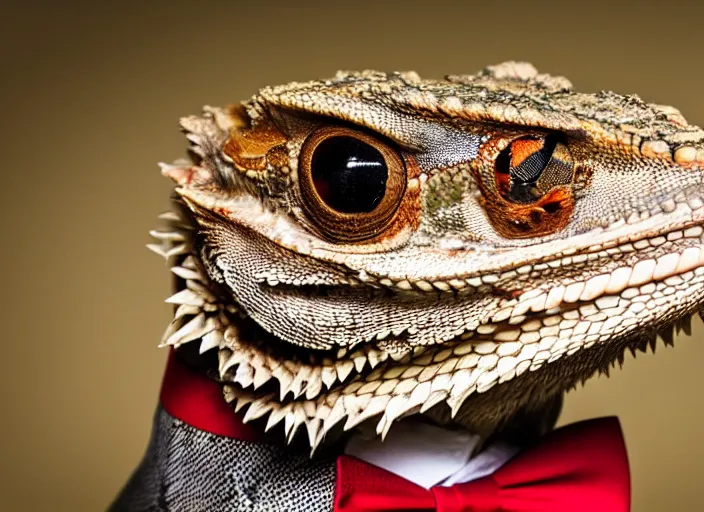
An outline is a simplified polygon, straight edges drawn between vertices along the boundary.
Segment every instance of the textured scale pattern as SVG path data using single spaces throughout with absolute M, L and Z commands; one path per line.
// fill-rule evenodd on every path
M 622 361 L 624 352 L 655 349 L 656 333 L 671 344 L 673 327 L 689 330 L 689 318 L 702 307 L 704 296 L 704 131 L 687 123 L 676 109 L 609 92 L 586 94 L 575 92 L 568 80 L 538 73 L 530 64 L 512 62 L 489 67 L 476 75 L 424 81 L 414 73 L 342 72 L 332 79 L 265 88 L 244 104 L 224 109 L 207 107 L 202 115 L 181 119 L 194 158 L 162 166 L 162 173 L 176 183 L 174 210 L 161 216 L 168 226 L 152 233 L 158 242 L 149 247 L 170 261 L 177 279 L 175 316 L 161 343 L 168 347 L 200 342 L 200 352 L 218 351 L 217 364 L 209 372 L 223 384 L 224 397 L 248 421 L 260 420 L 265 430 L 280 428 L 288 441 L 304 435 L 313 449 L 364 423 L 383 437 L 398 418 L 421 413 L 440 423 L 457 423 L 484 435 L 522 428 L 521 421 L 551 407 L 563 392 Z M 335 221 L 335 237 L 326 232 L 325 209 L 307 205 L 305 143 L 332 130 L 373 138 L 403 165 L 404 188 L 392 216 L 370 237 L 354 238 L 361 220 Z M 532 180 L 552 161 L 554 175 L 539 182 L 537 200 L 506 201 L 497 181 L 498 156 L 513 150 L 517 166 L 547 141 L 560 141 L 551 157 L 533 158 Z
M 335 480 L 335 460 L 323 460 L 312 462 L 305 456 L 293 456 L 278 448 L 265 444 L 245 441 L 219 436 L 198 430 L 172 417 L 162 409 L 156 412 L 151 440 L 143 461 L 111 508 L 111 512 L 131 511 L 170 512 L 276 512 L 285 511 L 327 512 L 332 510 Z

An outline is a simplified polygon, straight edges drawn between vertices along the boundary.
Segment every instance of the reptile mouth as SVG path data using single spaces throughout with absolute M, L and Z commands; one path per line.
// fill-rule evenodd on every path
M 669 345 L 673 340 L 673 327 L 690 333 L 689 321 L 704 297 L 704 242 L 700 225 L 674 230 L 663 237 L 670 245 L 656 241 L 653 261 L 645 270 L 634 267 L 627 278 L 619 265 L 612 270 L 583 280 L 578 294 L 576 281 L 563 288 L 560 297 L 551 290 L 529 291 L 511 299 L 486 322 L 443 343 L 410 348 L 399 339 L 334 350 L 304 349 L 271 335 L 234 304 L 230 291 L 209 279 L 193 253 L 191 225 L 177 213 L 168 212 L 160 217 L 169 223 L 168 229 L 151 233 L 160 243 L 149 248 L 176 263 L 171 270 L 178 278 L 178 291 L 166 301 L 176 306 L 174 319 L 165 332 L 161 345 L 178 346 L 200 342 L 199 353 L 218 351 L 216 378 L 223 384 L 225 398 L 237 412 L 245 408 L 243 421 L 266 420 L 266 431 L 282 423 L 287 441 L 291 442 L 303 425 L 313 450 L 336 428 L 347 431 L 367 420 L 376 420 L 376 432 L 383 437 L 395 421 L 410 414 L 427 413 L 438 405 L 454 417 L 486 395 L 523 374 L 521 389 L 512 388 L 511 395 L 516 403 L 533 392 L 531 382 L 560 381 L 560 392 L 585 380 L 596 371 L 605 371 L 623 359 L 625 351 L 655 349 L 656 333 Z M 600 345 L 610 345 L 599 354 L 581 359 L 583 368 L 568 378 L 551 379 L 549 368 L 558 368 L 560 359 L 587 353 L 596 354 Z M 658 307 L 676 301 L 683 306 L 676 311 L 669 307 L 666 315 L 657 315 Z M 657 325 L 643 335 L 641 325 Z M 678 253 L 672 248 L 676 242 L 682 250 Z M 677 261 L 667 254 L 679 254 Z

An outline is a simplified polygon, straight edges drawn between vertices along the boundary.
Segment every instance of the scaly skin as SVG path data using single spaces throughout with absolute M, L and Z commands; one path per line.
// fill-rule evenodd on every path
M 162 343 L 178 347 L 200 339 L 200 352 L 219 351 L 214 375 L 224 384 L 224 396 L 238 410 L 246 405 L 245 422 L 265 417 L 267 430 L 282 422 L 289 442 L 303 424 L 311 447 L 367 421 L 382 437 L 399 418 L 421 412 L 442 423 L 458 423 L 485 436 L 500 430 L 521 430 L 553 407 L 564 391 L 622 359 L 624 351 L 654 347 L 656 332 L 671 343 L 673 325 L 684 325 L 701 306 L 704 294 L 703 202 L 704 131 L 688 124 L 677 110 L 609 92 L 586 94 L 573 92 L 567 79 L 539 74 L 527 63 L 504 63 L 472 76 L 453 76 L 441 81 L 422 80 L 414 73 L 339 73 L 335 79 L 267 88 L 242 105 L 226 109 L 206 108 L 203 116 L 183 118 L 182 126 L 192 144 L 192 161 L 161 166 L 164 174 L 176 182 L 175 212 L 164 215 L 170 227 L 152 234 L 162 242 L 151 248 L 175 261 L 180 291 L 168 300 L 179 307 Z M 306 182 L 306 145 L 334 130 L 349 130 L 385 145 L 399 170 L 386 185 L 399 196 L 387 213 L 340 216 L 316 205 L 316 194 Z M 550 177 L 562 168 L 561 178 L 537 186 L 533 199 L 519 199 L 502 170 L 506 153 L 515 166 L 547 141 L 555 146 Z

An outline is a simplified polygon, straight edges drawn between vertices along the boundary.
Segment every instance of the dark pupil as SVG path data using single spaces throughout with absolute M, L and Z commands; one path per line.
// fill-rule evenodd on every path
M 375 148 L 353 137 L 337 136 L 326 139 L 315 148 L 311 163 L 311 172 L 314 185 L 320 197 L 330 208 L 343 213 L 364 213 L 373 211 L 383 199 L 385 193 L 388 171 L 383 155 Z

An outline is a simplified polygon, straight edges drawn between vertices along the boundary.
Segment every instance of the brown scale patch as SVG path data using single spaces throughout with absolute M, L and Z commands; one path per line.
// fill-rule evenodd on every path
M 236 168 L 243 171 L 252 170 L 263 171 L 267 166 L 267 153 L 273 149 L 284 144 L 287 140 L 286 136 L 271 123 L 263 123 L 252 129 L 246 128 L 233 130 L 223 149 L 224 154 L 231 158 Z
M 280 170 L 284 167 L 289 165 L 289 154 L 285 144 L 277 145 L 267 152 L 266 157 L 269 164 L 276 169 Z

